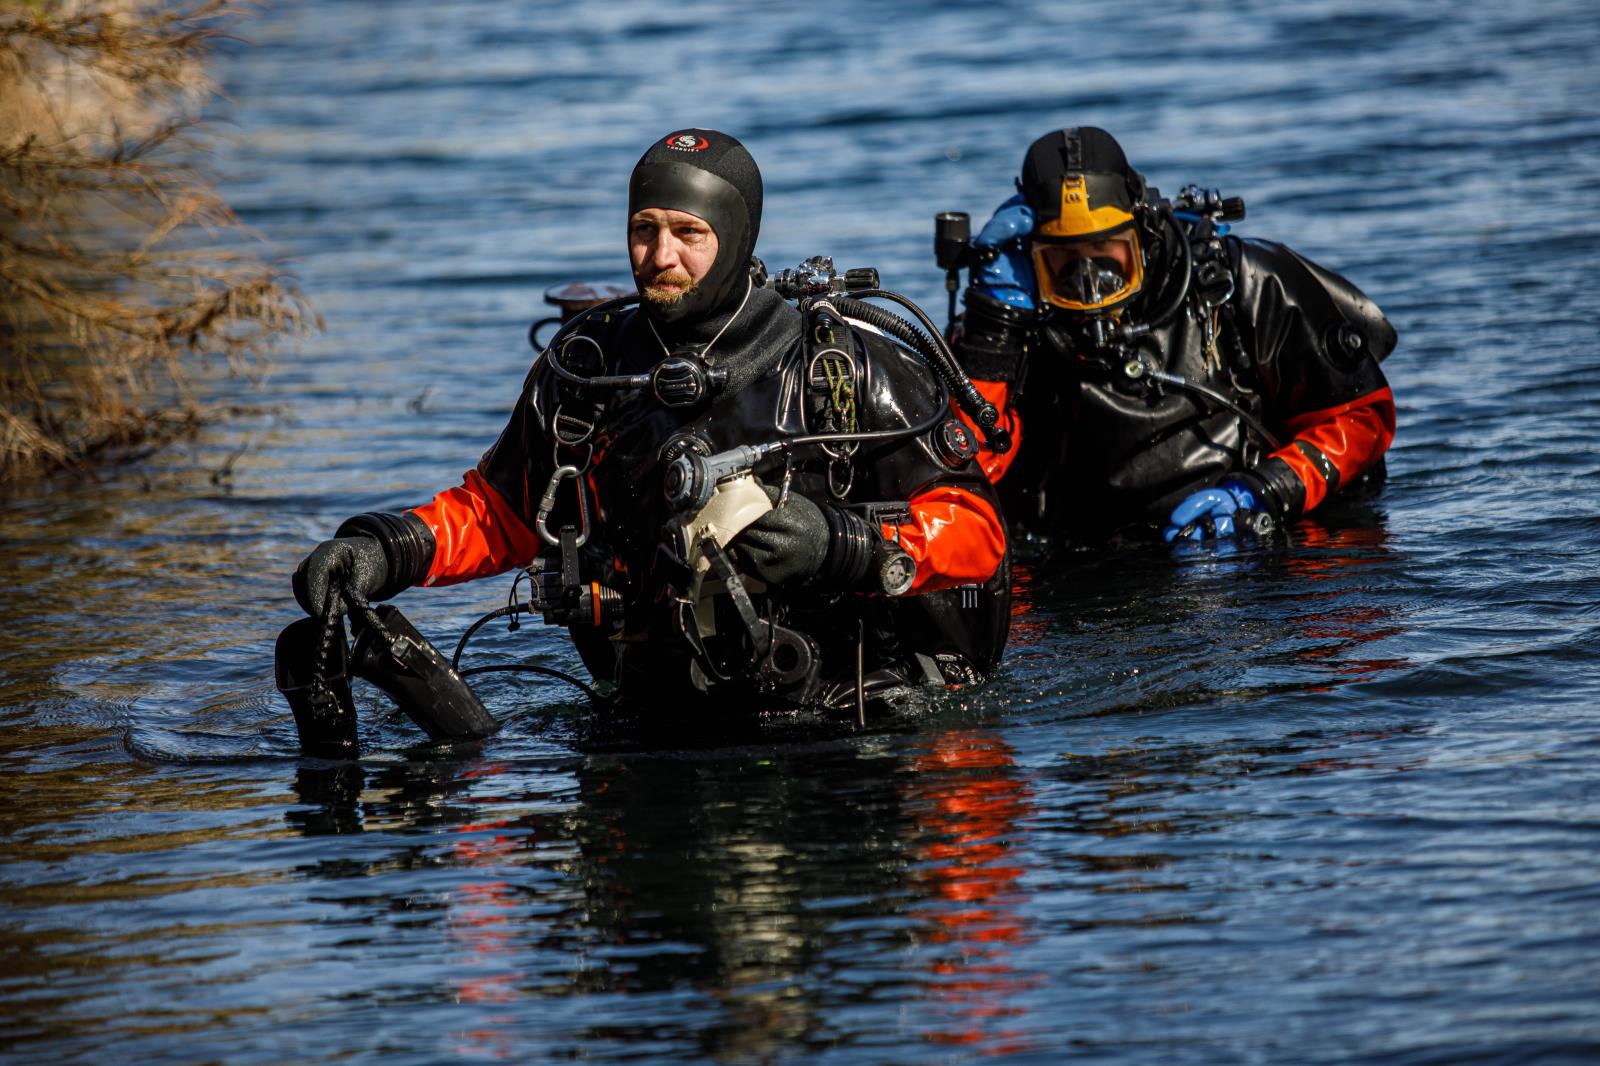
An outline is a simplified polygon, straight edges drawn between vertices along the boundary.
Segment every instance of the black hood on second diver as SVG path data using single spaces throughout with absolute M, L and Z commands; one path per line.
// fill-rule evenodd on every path
M 1053 131 L 1035 140 L 1026 153 L 1018 186 L 1035 216 L 1035 232 L 1050 233 L 1050 223 L 1063 224 L 1063 185 L 1073 179 L 1082 179 L 1083 212 L 1091 217 L 1107 210 L 1132 217 L 1145 195 L 1144 178 L 1129 165 L 1122 147 L 1110 133 L 1095 127 L 1075 127 Z M 1065 233 L 1058 236 L 1085 236 Z
M 685 211 L 705 220 L 718 237 L 718 253 L 712 267 L 697 289 L 676 303 L 665 306 L 643 304 L 648 313 L 667 326 L 694 322 L 732 309 L 745 295 L 750 262 L 759 230 L 763 191 L 761 176 L 752 156 L 736 138 L 714 130 L 690 129 L 678 131 L 652 145 L 639 160 L 630 177 L 628 215 L 649 208 Z

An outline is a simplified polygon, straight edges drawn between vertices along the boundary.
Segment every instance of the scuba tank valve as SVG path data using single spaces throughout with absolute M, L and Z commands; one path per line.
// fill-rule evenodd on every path
M 948 301 L 946 337 L 952 337 L 956 316 L 956 295 L 960 286 L 960 271 L 971 264 L 974 258 L 974 250 L 971 240 L 970 216 L 966 212 L 947 211 L 935 214 L 934 250 L 936 263 L 945 273 L 945 285 Z
M 875 268 L 849 268 L 841 275 L 836 273 L 832 257 L 826 256 L 812 256 L 802 261 L 797 268 L 783 270 L 771 278 L 769 284 L 780 295 L 787 299 L 793 299 L 823 295 L 840 295 L 879 288 L 879 274 Z

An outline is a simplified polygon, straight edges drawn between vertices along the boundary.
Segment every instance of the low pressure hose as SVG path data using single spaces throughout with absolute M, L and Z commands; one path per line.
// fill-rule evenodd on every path
M 471 637 L 486 624 L 498 618 L 510 616 L 515 624 L 517 613 L 531 613 L 535 608 L 530 604 L 526 605 L 518 603 L 495 609 L 474 621 L 460 637 L 449 666 L 463 677 L 492 672 L 526 672 L 554 678 L 565 682 L 581 690 L 587 698 L 596 703 L 603 703 L 604 699 L 597 691 L 575 676 L 554 668 L 525 663 L 505 664 L 496 664 L 460 669 L 459 664 L 462 653 Z
M 1147 374 L 1152 380 L 1189 391 L 1236 415 L 1246 427 L 1256 433 L 1268 447 L 1269 452 L 1279 451 L 1284 445 L 1261 421 L 1239 404 L 1217 391 L 1178 375 L 1150 369 Z
M 972 418 L 984 435 L 985 441 L 993 451 L 1003 454 L 1011 448 L 1010 433 L 999 426 L 999 410 L 983 397 L 961 369 L 936 328 L 913 302 L 897 293 L 879 289 L 856 293 L 853 298 L 841 297 L 834 301 L 840 310 L 895 335 L 921 354 L 962 410 Z M 889 299 L 910 309 L 924 325 L 926 332 L 893 314 L 863 301 L 867 297 Z
M 1159 210 L 1162 219 L 1174 236 L 1182 261 L 1181 269 L 1177 271 L 1178 282 L 1176 294 L 1167 304 L 1151 315 L 1149 322 L 1150 328 L 1155 329 L 1162 327 L 1172 320 L 1181 309 L 1189 293 L 1193 263 L 1193 253 L 1188 239 L 1170 206 L 1164 204 Z

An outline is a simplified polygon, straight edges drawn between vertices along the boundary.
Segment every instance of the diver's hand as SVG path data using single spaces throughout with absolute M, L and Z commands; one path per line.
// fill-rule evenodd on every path
M 1017 194 L 1003 203 L 978 234 L 973 242 L 980 251 L 979 262 L 971 271 L 971 285 L 990 296 L 1012 306 L 1027 310 L 1034 310 L 1035 275 L 1026 239 L 1034 227 L 1034 214 L 1021 195 Z
M 763 515 L 740 532 L 728 546 L 739 570 L 774 586 L 803 581 L 818 574 L 827 558 L 831 539 L 830 525 L 818 505 L 801 494 L 791 493 L 783 503 Z M 768 497 L 777 502 L 778 489 L 765 487 Z
M 1271 526 L 1271 519 L 1250 488 L 1237 480 L 1226 480 L 1216 487 L 1195 492 L 1179 503 L 1172 513 L 1163 534 L 1166 541 L 1171 542 L 1179 538 L 1198 541 L 1210 537 L 1221 539 L 1235 537 L 1242 530 L 1264 534 Z
M 299 563 L 292 580 L 295 598 L 308 615 L 319 619 L 326 616 L 332 596 L 332 608 L 342 613 L 345 607 L 342 591 L 347 585 L 366 600 L 383 588 L 388 577 L 388 562 L 380 542 L 370 537 L 359 536 L 333 539 L 322 542 Z

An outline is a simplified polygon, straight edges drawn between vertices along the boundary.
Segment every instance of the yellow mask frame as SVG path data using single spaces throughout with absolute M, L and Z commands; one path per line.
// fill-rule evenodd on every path
M 1036 283 L 1040 296 L 1051 305 L 1069 310 L 1083 312 L 1108 310 L 1126 301 L 1142 289 L 1144 256 L 1131 216 L 1119 212 L 1128 220 L 1111 231 L 1067 238 L 1035 236 L 1031 247 Z M 1119 269 L 1115 273 L 1121 284 L 1095 292 L 1090 299 L 1080 291 L 1074 291 L 1063 280 L 1069 268 L 1083 269 L 1082 263 L 1114 259 Z M 1111 272 L 1102 270 L 1100 277 L 1105 278 Z

